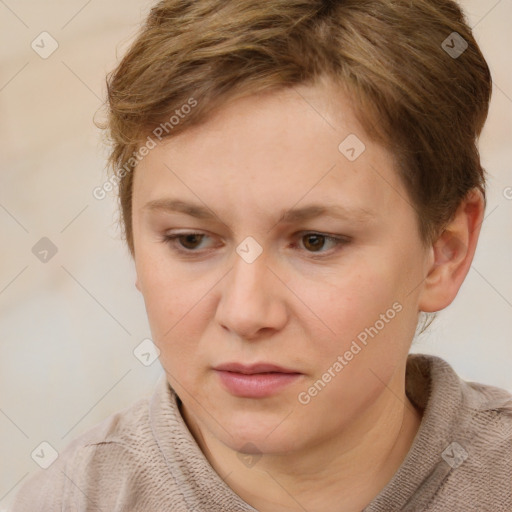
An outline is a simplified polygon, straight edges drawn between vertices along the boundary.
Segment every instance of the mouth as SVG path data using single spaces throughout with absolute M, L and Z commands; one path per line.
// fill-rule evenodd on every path
M 259 363 L 250 365 L 246 365 L 239 363 L 227 363 L 215 367 L 214 370 L 218 376 L 221 383 L 225 389 L 231 394 L 238 397 L 251 398 L 264 398 L 275 394 L 300 378 L 303 374 L 295 370 L 268 363 Z
M 296 373 L 301 373 L 296 370 L 286 368 L 270 363 L 258 363 L 247 365 L 236 362 L 231 362 L 216 366 L 214 369 L 220 371 L 225 371 L 247 375 L 269 373 L 281 373 L 285 374 Z

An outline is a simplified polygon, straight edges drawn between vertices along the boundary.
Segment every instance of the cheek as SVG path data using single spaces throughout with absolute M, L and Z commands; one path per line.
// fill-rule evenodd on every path
M 297 296 L 304 297 L 304 301 L 318 318 L 322 320 L 327 332 L 346 338 L 351 337 L 378 319 L 380 314 L 386 312 L 398 298 L 398 285 L 395 275 L 387 269 L 381 268 L 377 265 L 370 263 L 364 263 L 357 268 L 351 267 L 349 271 L 340 271 L 324 282 L 310 281 L 305 283 L 296 282 Z
M 137 265 L 137 273 L 146 308 L 147 315 L 154 341 L 159 347 L 162 352 L 166 349 L 168 345 L 177 343 L 179 339 L 184 339 L 183 326 L 190 324 L 189 318 L 193 315 L 204 292 L 200 283 L 183 279 L 170 265 L 149 257 L 145 259 L 142 253 Z
M 307 339 L 311 340 L 311 345 L 305 348 L 309 360 L 315 361 L 315 372 L 318 377 L 333 366 L 339 356 L 344 356 L 343 369 L 336 382 L 345 381 L 343 385 L 349 389 L 353 389 L 352 383 L 361 382 L 370 367 L 381 367 L 384 372 L 393 370 L 393 361 L 400 360 L 407 351 L 414 332 L 417 318 L 414 309 L 406 307 L 402 286 L 402 279 L 398 265 L 387 265 L 382 261 L 366 261 L 350 267 L 350 272 L 340 272 L 321 282 L 296 283 L 299 296 L 307 298 L 307 305 L 315 315 L 307 315 L 312 320 L 305 320 L 302 327 L 307 330 Z

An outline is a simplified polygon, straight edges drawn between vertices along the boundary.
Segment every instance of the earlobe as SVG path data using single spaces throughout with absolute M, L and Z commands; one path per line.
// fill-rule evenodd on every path
M 432 245 L 431 250 L 431 256 L 419 302 L 419 311 L 430 312 L 439 311 L 447 307 L 455 298 L 471 266 L 476 248 L 484 211 L 484 200 L 482 194 L 479 190 L 475 189 L 470 192 L 459 206 L 455 214 L 442 233 Z
M 141 288 L 139 282 L 139 278 L 137 277 L 135 282 L 135 286 L 139 292 L 141 292 Z

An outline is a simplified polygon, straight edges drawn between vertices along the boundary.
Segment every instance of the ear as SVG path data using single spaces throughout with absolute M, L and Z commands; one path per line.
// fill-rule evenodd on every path
M 453 218 L 445 228 L 443 232 L 430 248 L 431 255 L 427 272 L 427 276 L 423 284 L 423 288 L 419 298 L 419 310 L 426 312 L 435 312 L 446 308 L 455 298 L 470 268 L 475 252 L 485 209 L 485 203 L 482 193 L 477 189 L 472 189 L 459 206 Z
M 141 289 L 138 276 L 136 278 L 135 285 L 138 291 L 141 292 Z

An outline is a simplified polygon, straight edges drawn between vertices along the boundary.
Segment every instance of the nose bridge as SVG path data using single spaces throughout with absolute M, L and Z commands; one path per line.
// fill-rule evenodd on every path
M 218 307 L 217 314 L 217 321 L 224 327 L 241 337 L 248 338 L 254 337 L 259 330 L 268 327 L 276 329 L 281 328 L 286 317 L 284 305 L 280 302 L 278 287 L 273 281 L 275 278 L 267 267 L 267 259 L 264 254 L 260 254 L 254 261 L 248 262 L 240 255 L 236 254 L 231 272 L 227 275 Z
M 266 257 L 262 254 L 253 260 L 245 259 L 243 255 L 236 254 L 232 271 L 230 273 L 229 280 L 228 293 L 233 294 L 237 298 L 241 300 L 246 299 L 252 299 L 257 300 L 259 295 L 265 295 L 265 287 L 268 280 L 268 273 Z M 241 243 L 238 250 L 242 251 L 246 248 Z

